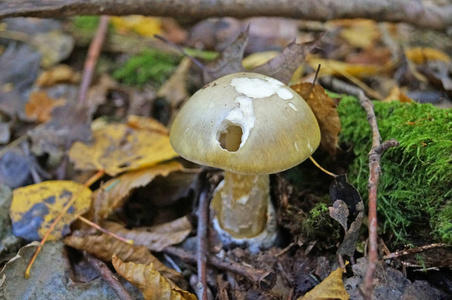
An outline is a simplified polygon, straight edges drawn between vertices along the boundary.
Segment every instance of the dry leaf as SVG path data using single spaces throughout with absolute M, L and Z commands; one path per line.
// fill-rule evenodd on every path
M 179 281 L 182 279 L 182 275 L 178 272 L 172 269 L 167 267 L 151 254 L 147 248 L 143 246 L 136 246 L 125 243 L 106 234 L 96 235 L 86 235 L 79 232 L 74 232 L 74 234 L 64 239 L 64 243 L 67 245 L 82 251 L 85 251 L 105 261 L 111 261 L 112 256 L 116 254 L 121 260 L 131 262 L 148 265 L 148 264 L 153 263 L 155 268 L 166 277 L 174 281 Z
M 69 225 L 80 215 L 85 213 L 89 208 L 91 200 L 91 190 L 80 184 L 70 181 L 47 181 L 40 183 L 16 189 L 13 193 L 13 198 L 10 211 L 14 234 L 30 241 L 42 239 L 49 229 L 52 223 L 63 208 L 74 196 L 76 200 L 58 223 L 48 239 L 53 240 L 58 239 L 70 232 Z
M 409 103 L 414 101 L 408 97 L 398 86 L 394 86 L 391 90 L 389 94 L 386 98 L 381 101 L 386 102 L 398 101 L 404 103 Z
M 29 100 L 25 106 L 25 114 L 28 120 L 32 121 L 45 122 L 51 119 L 52 115 L 52 111 L 54 107 L 62 105 L 65 103 L 65 99 L 53 99 L 48 96 L 46 92 L 42 91 L 33 91 L 30 95 Z
M 80 74 L 74 72 L 70 66 L 62 64 L 60 64 L 42 73 L 38 78 L 35 83 L 39 87 L 49 87 L 59 83 L 77 83 L 80 79 Z
M 127 118 L 127 125 L 135 129 L 151 131 L 157 132 L 163 134 L 168 135 L 169 133 L 168 129 L 162 124 L 156 120 L 151 118 L 144 117 L 140 116 L 130 115 Z
M 132 16 L 118 17 L 111 17 L 110 21 L 114 28 L 119 32 L 123 34 L 127 34 L 131 31 L 135 32 L 142 36 L 147 37 L 154 37 L 155 34 L 160 34 L 162 30 L 162 22 L 160 18 L 154 17 L 147 17 L 139 15 L 130 15 Z
M 343 201 L 339 199 L 333 203 L 333 207 L 329 207 L 330 218 L 331 217 L 335 220 L 341 224 L 345 231 L 347 231 L 347 221 L 349 213 L 347 205 L 347 204 Z
M 247 70 L 252 69 L 264 64 L 265 63 L 279 55 L 279 51 L 262 51 L 264 52 L 259 52 L 253 53 L 246 57 L 242 60 L 242 64 Z
M 429 61 L 438 60 L 443 62 L 450 63 L 451 62 L 451 58 L 445 53 L 439 50 L 427 47 L 414 47 L 416 48 L 412 48 L 405 50 L 405 53 L 406 57 L 412 61 L 417 64 L 423 64 Z
M 350 298 L 349 294 L 346 291 L 342 280 L 342 276 L 345 269 L 339 268 L 334 271 L 318 285 L 313 289 L 302 297 L 297 300 L 308 300 L 335 299 L 346 300 Z
M 180 170 L 184 167 L 179 163 L 174 161 L 161 164 L 144 169 L 128 172 L 116 178 L 111 179 L 101 186 L 99 189 L 94 192 L 93 197 L 92 211 L 90 215 L 93 220 L 97 222 L 108 217 L 113 210 L 123 205 L 131 193 L 133 189 L 147 185 L 157 176 L 167 176 L 169 173 Z
M 75 168 L 79 170 L 104 170 L 109 176 L 114 176 L 125 171 L 130 171 L 155 165 L 161 162 L 178 156 L 171 147 L 168 135 L 163 134 L 153 131 L 133 129 L 125 124 L 111 124 L 93 131 L 93 135 L 94 141 L 92 145 L 88 145 L 78 142 L 74 143 L 68 153 L 69 157 L 75 164 Z
M 343 75 L 344 73 L 358 78 L 373 76 L 380 73 L 383 69 L 382 65 L 366 64 L 351 64 L 340 61 L 310 57 L 308 56 L 306 60 L 313 69 L 317 69 L 319 64 L 321 65 L 320 72 L 319 71 L 320 76 L 331 75 Z
M 112 262 L 114 267 L 119 274 L 141 290 L 146 300 L 197 300 L 196 296 L 173 285 L 155 269 L 153 264 L 147 264 L 125 263 L 115 255 L 112 258 Z
M 166 247 L 180 243 L 190 234 L 192 227 L 187 217 L 186 216 L 170 222 L 146 228 L 136 228 L 129 230 L 117 223 L 111 222 L 104 222 L 103 225 L 106 229 L 116 234 L 125 238 L 134 240 L 134 245 L 144 246 L 152 251 L 160 252 Z
M 299 43 L 293 42 L 283 49 L 283 51 L 277 56 L 264 64 L 257 67 L 250 71 L 257 73 L 263 74 L 272 77 L 281 81 L 282 82 L 287 84 L 293 75 L 295 71 L 301 64 L 305 59 L 307 55 L 311 50 L 315 48 L 320 39 L 324 35 L 318 35 L 314 40 L 306 43 Z
M 320 146 L 333 155 L 336 153 L 338 145 L 338 135 L 341 129 L 340 119 L 336 109 L 337 106 L 333 99 L 328 96 L 320 85 L 314 85 L 310 83 L 299 83 L 290 87 L 302 96 L 309 105 L 317 119 L 321 132 L 321 139 Z
M 366 49 L 370 48 L 375 46 L 381 35 L 378 26 L 377 22 L 367 19 L 354 19 L 352 20 L 343 20 L 328 22 L 328 24 L 338 25 L 343 27 L 340 32 L 340 36 L 350 44 L 351 46 Z

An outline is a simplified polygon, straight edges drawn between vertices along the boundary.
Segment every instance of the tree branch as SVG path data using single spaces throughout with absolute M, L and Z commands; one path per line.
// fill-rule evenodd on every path
M 7 0 L 0 3 L 0 18 L 25 16 L 30 17 L 64 17 L 78 15 L 127 15 L 134 14 L 195 19 L 202 19 L 212 17 L 222 17 L 229 16 L 239 18 L 262 16 L 275 16 L 308 20 L 325 21 L 344 18 L 366 18 L 384 22 L 405 22 L 416 26 L 440 30 L 444 30 L 452 25 L 452 5 L 447 5 L 442 7 L 426 4 L 421 1 L 403 0 L 351 0 L 347 1 L 325 0 L 267 0 L 253 1 L 231 0 L 128 0 L 95 0 L 91 1 L 81 0 Z

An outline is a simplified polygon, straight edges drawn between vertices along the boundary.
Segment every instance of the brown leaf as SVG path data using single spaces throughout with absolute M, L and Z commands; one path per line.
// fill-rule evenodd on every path
M 169 173 L 180 170 L 184 167 L 180 163 L 173 161 L 172 162 L 164 163 L 151 167 L 135 171 L 131 171 L 111 179 L 105 183 L 97 190 L 93 193 L 93 202 L 91 211 L 89 215 L 96 223 L 103 219 L 107 218 L 110 213 L 115 209 L 122 206 L 134 189 L 145 186 L 151 182 L 156 176 L 167 176 Z
M 114 267 L 119 274 L 141 290 L 146 300 L 197 300 L 196 296 L 173 285 L 169 282 L 157 271 L 153 264 L 147 264 L 125 263 L 115 255 L 112 258 L 112 262 Z
M 59 83 L 77 83 L 80 79 L 80 74 L 74 72 L 68 65 L 60 64 L 42 73 L 38 78 L 35 83 L 39 87 L 49 87 Z
M 414 101 L 408 97 L 398 86 L 394 86 L 391 90 L 388 96 L 384 99 L 381 101 L 386 102 L 399 101 L 403 103 L 409 103 Z
M 89 235 L 76 231 L 73 235 L 64 239 L 64 243 L 67 245 L 82 251 L 85 251 L 105 261 L 111 261 L 113 255 L 116 254 L 121 260 L 148 265 L 153 262 L 154 268 L 168 278 L 176 282 L 181 280 L 182 276 L 179 272 L 167 267 L 151 254 L 147 248 L 143 246 L 136 246 L 125 243 L 106 234 L 96 235 Z
M 144 246 L 150 250 L 158 252 L 169 246 L 177 244 L 185 240 L 185 239 L 190 233 L 193 227 L 186 216 L 170 222 L 146 228 L 134 228 L 133 230 L 129 230 L 117 223 L 111 222 L 107 222 L 103 223 L 104 228 L 125 238 L 134 240 L 134 245 Z
M 310 83 L 299 83 L 290 87 L 293 89 L 303 97 L 314 113 L 320 126 L 321 134 L 321 139 L 320 146 L 329 152 L 330 154 L 335 155 L 338 147 L 338 135 L 341 129 L 341 123 L 336 108 L 337 106 L 334 100 L 328 96 L 320 85 L 314 85 Z
M 330 216 L 335 220 L 339 222 L 344 229 L 346 232 L 347 230 L 347 220 L 349 213 L 347 206 L 347 204 L 343 201 L 339 199 L 333 203 L 333 207 L 329 207 Z
M 257 73 L 263 74 L 274 78 L 279 80 L 284 83 L 288 83 L 290 79 L 295 71 L 301 64 L 305 59 L 306 55 L 316 46 L 322 36 L 323 35 L 319 35 L 312 41 L 305 43 L 299 43 L 293 42 L 283 49 L 283 51 L 277 56 L 266 63 L 255 68 L 250 71 Z
M 25 106 L 25 114 L 28 120 L 33 121 L 35 120 L 39 122 L 45 122 L 51 119 L 52 116 L 51 113 L 54 107 L 62 105 L 65 103 L 65 99 L 53 99 L 48 96 L 46 92 L 42 91 L 33 91 L 30 95 L 29 100 Z
M 208 83 L 216 79 L 229 74 L 244 71 L 244 67 L 242 65 L 242 60 L 243 56 L 248 40 L 249 27 L 245 29 L 245 30 L 241 32 L 232 44 L 231 44 L 222 51 L 217 59 L 211 63 L 207 65 L 203 72 L 204 82 Z
M 339 268 L 334 271 L 325 279 L 318 285 L 313 289 L 302 297 L 297 300 L 304 300 L 335 299 L 346 300 L 350 298 L 349 294 L 347 292 L 344 287 L 342 276 L 345 269 Z

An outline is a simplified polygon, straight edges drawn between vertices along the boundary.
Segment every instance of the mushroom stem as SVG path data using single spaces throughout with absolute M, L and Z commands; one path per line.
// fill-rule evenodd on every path
M 267 216 L 269 201 L 269 175 L 243 175 L 225 171 L 224 179 L 217 189 L 212 201 L 212 205 L 221 228 L 235 238 L 239 239 L 255 237 L 264 231 L 267 221 Z

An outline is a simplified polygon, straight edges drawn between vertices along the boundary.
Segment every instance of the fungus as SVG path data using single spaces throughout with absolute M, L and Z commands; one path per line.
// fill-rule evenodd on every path
M 269 174 L 280 172 L 299 164 L 310 156 L 318 146 L 320 141 L 320 130 L 314 114 L 300 95 L 276 79 L 261 74 L 241 72 L 222 77 L 205 86 L 191 97 L 183 107 L 173 122 L 170 134 L 170 142 L 176 152 L 189 161 L 225 170 L 224 179 L 215 190 L 211 205 L 215 216 L 213 223 L 225 243 L 246 243 L 251 250 L 270 247 L 276 240 L 276 223 L 273 206 L 270 200 L 269 183 Z

